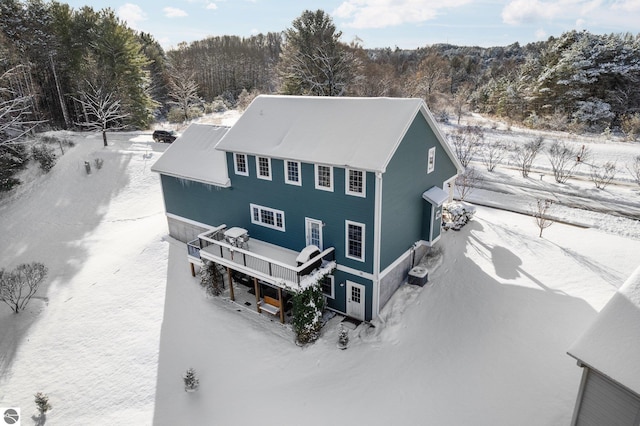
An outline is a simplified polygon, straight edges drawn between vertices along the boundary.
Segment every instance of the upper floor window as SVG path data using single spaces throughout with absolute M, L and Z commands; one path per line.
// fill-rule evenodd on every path
M 234 165 L 235 173 L 239 175 L 241 175 L 248 176 L 247 159 L 247 158 L 246 154 L 244 154 L 234 153 Z
M 328 191 L 333 191 L 333 166 L 320 165 L 316 164 L 315 167 L 315 188 Z
M 436 149 L 437 148 L 433 147 L 428 150 L 427 172 L 428 173 L 430 173 L 434 171 L 435 165 L 435 161 Z
M 350 195 L 365 197 L 366 195 L 366 189 L 365 172 L 358 170 L 346 169 L 345 192 Z
M 364 261 L 365 257 L 364 244 L 364 240 L 365 224 L 354 222 L 346 220 L 346 233 L 345 237 L 346 247 L 346 257 L 355 260 Z
M 294 161 L 286 160 L 284 161 L 285 173 L 285 182 L 288 184 L 298 185 L 302 185 L 301 176 L 301 167 L 300 162 Z
M 272 180 L 271 173 L 271 159 L 268 157 L 256 157 L 256 174 L 259 179 Z
M 251 212 L 251 221 L 252 223 L 279 230 L 281 231 L 285 231 L 285 227 L 284 212 L 279 210 L 274 209 L 253 204 L 250 204 Z

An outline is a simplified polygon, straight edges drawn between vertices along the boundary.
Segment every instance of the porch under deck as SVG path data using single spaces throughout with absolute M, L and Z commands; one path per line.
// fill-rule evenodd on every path
M 230 243 L 224 236 L 225 224 L 197 236 L 199 238 L 188 243 L 189 261 L 192 267 L 192 274 L 196 274 L 193 268 L 194 263 L 201 264 L 204 260 L 214 262 L 226 269 L 225 278 L 230 299 L 249 307 L 253 305 L 258 313 L 264 312 L 279 317 L 281 322 L 285 323 L 287 311 L 291 310 L 287 304 L 290 297 L 288 293 L 294 293 L 303 289 L 314 281 L 310 275 L 315 270 L 336 267 L 333 258 L 334 247 L 320 252 L 316 248 L 312 257 L 302 264 L 298 262 L 300 253 L 260 240 L 243 241 L 241 245 Z M 247 297 L 248 293 L 254 297 Z

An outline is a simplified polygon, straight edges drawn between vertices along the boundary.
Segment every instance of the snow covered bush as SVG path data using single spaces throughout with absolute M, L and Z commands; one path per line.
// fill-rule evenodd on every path
M 204 287 L 208 295 L 214 296 L 218 296 L 222 293 L 224 281 L 224 275 L 217 264 L 206 260 L 200 271 L 200 283 L 202 287 Z
M 32 159 L 38 162 L 41 170 L 42 170 L 46 173 L 52 169 L 56 162 L 56 156 L 53 149 L 49 146 L 43 143 L 33 145 L 31 151 L 31 155 Z
M 635 156 L 631 163 L 627 165 L 627 169 L 632 176 L 635 182 L 639 185 L 640 185 L 640 155 L 636 155 L 638 156 Z
M 455 230 L 459 230 L 472 219 L 476 211 L 475 207 L 464 203 L 454 202 L 452 203 L 448 203 L 443 206 L 443 211 L 442 215 L 443 227 L 446 230 L 452 229 Z
M 614 179 L 617 172 L 617 166 L 615 162 L 607 162 L 601 165 L 595 164 L 590 165 L 590 178 L 598 189 L 603 189 Z
M 624 115 L 621 121 L 621 127 L 626 136 L 630 140 L 635 140 L 640 134 L 640 113 L 630 114 Z
M 41 415 L 52 409 L 52 405 L 50 404 L 49 399 L 47 395 L 41 392 L 39 392 L 34 395 L 35 397 L 35 404 Z
M 337 347 L 344 350 L 348 347 L 349 339 L 348 329 L 344 328 L 342 322 L 339 326 L 338 339 Z
M 43 263 L 34 262 L 29 264 L 21 264 L 11 271 L 0 269 L 0 301 L 6 303 L 16 314 L 23 310 L 37 291 L 40 284 L 47 274 L 47 268 Z
M 321 287 L 319 279 L 316 283 L 299 292 L 295 293 L 293 297 L 293 319 L 292 323 L 296 338 L 297 343 L 302 344 L 310 343 L 318 339 L 322 323 L 322 315 L 325 308 L 325 299 Z
M 100 170 L 102 167 L 104 163 L 104 160 L 101 158 L 95 158 L 94 161 L 95 166 L 97 170 Z
M 189 367 L 185 373 L 183 377 L 184 384 L 186 392 L 191 392 L 196 391 L 199 387 L 199 380 L 196 375 L 195 369 Z

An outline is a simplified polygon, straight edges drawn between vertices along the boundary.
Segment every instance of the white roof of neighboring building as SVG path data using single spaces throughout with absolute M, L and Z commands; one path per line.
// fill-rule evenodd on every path
M 261 95 L 256 98 L 217 146 L 219 150 L 353 168 L 370 171 L 384 171 L 399 144 L 418 113 L 422 113 L 458 169 L 462 169 L 445 138 L 440 132 L 431 114 L 422 99 L 294 96 Z
M 594 322 L 580 339 L 569 349 L 569 354 L 583 363 L 607 376 L 640 395 L 640 268 L 639 266 L 597 316 Z
M 224 187 L 230 186 L 225 153 L 215 149 L 216 145 L 229 129 L 228 127 L 203 124 L 191 124 L 176 141 L 174 141 L 171 145 L 155 163 L 150 170 L 163 174 Z

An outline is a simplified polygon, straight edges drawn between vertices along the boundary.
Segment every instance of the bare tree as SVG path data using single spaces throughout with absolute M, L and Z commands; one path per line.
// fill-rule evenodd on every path
M 43 122 L 31 119 L 32 103 L 32 97 L 27 95 L 22 95 L 9 87 L 8 81 L 16 72 L 25 66 L 18 66 L 5 71 L 0 77 L 0 146 L 11 146 L 19 143 L 23 143 L 23 137 L 34 129 L 34 127 Z
M 601 165 L 591 164 L 590 167 L 590 178 L 598 189 L 603 189 L 614 179 L 617 172 L 617 166 L 615 162 L 607 162 Z
M 514 160 L 519 167 L 523 177 L 528 177 L 533 162 L 544 145 L 544 137 L 539 136 L 523 145 L 516 145 L 512 155 Z
M 477 187 L 482 183 L 483 179 L 480 173 L 476 169 L 472 167 L 467 167 L 464 172 L 456 177 L 455 183 L 455 187 L 458 193 L 460 201 L 464 201 L 467 196 Z
M 626 166 L 627 169 L 632 176 L 635 182 L 639 185 L 640 185 L 640 155 L 636 155 L 638 156 L 635 156 L 631 164 Z
M 492 141 L 487 145 L 482 154 L 482 160 L 486 167 L 488 172 L 493 172 L 496 166 L 506 157 L 507 153 L 507 148 L 505 144 L 499 141 Z
M 465 169 L 469 164 L 480 147 L 484 138 L 484 132 L 478 127 L 472 126 L 468 126 L 458 130 L 449 136 L 452 143 L 455 153 Z
M 88 82 L 89 90 L 80 92 L 80 98 L 72 98 L 80 103 L 84 111 L 87 121 L 75 124 L 89 129 L 102 132 L 104 147 L 108 146 L 106 133 L 108 129 L 115 130 L 119 130 L 127 128 L 123 121 L 128 115 L 120 112 L 122 106 L 120 101 L 113 92 L 108 92 L 101 87 L 96 87 Z
M 584 145 L 580 149 L 574 148 L 569 145 L 564 141 L 559 142 L 555 141 L 548 150 L 547 155 L 551 164 L 555 180 L 559 183 L 565 183 L 570 177 L 574 176 L 575 172 L 579 165 L 587 159 L 589 155 L 589 152 Z
M 16 313 L 18 313 L 23 310 L 37 291 L 40 284 L 47 274 L 47 269 L 45 265 L 37 262 L 27 264 L 21 264 L 12 271 L 0 270 L 0 300 L 6 304 Z
M 534 206 L 533 216 L 535 220 L 536 224 L 540 230 L 539 235 L 540 239 L 542 236 L 543 230 L 549 227 L 555 222 L 550 218 L 548 214 L 554 202 L 553 200 L 549 199 L 536 199 L 536 206 Z
M 457 116 L 457 124 L 460 124 L 461 117 L 466 107 L 468 107 L 471 96 L 473 93 L 473 88 L 470 84 L 466 83 L 458 88 L 452 99 L 452 104 L 454 111 Z
M 185 122 L 190 119 L 189 112 L 194 106 L 199 106 L 203 103 L 203 99 L 198 94 L 198 85 L 195 80 L 195 71 L 190 71 L 186 69 L 178 67 L 172 67 L 169 76 L 169 91 L 168 95 L 172 100 L 168 103 L 175 105 L 182 113 Z

